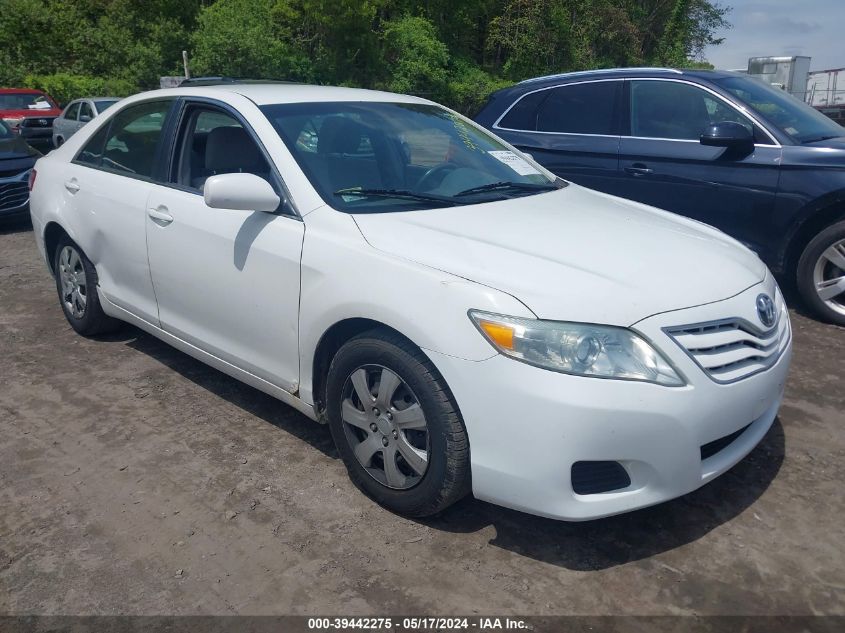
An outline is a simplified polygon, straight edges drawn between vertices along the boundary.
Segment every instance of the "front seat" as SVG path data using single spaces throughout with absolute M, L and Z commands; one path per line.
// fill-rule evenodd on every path
M 318 134 L 317 153 L 325 165 L 333 190 L 355 187 L 366 188 L 382 188 L 384 184 L 375 158 L 357 155 L 366 132 L 364 126 L 348 117 L 335 115 L 328 117 L 323 121 Z
M 255 142 L 242 127 L 218 127 L 213 129 L 208 133 L 205 152 L 205 163 L 203 173 L 194 177 L 191 185 L 198 189 L 202 189 L 206 179 L 213 175 L 229 173 L 250 173 L 268 179 L 270 172 L 266 160 L 258 148 Z

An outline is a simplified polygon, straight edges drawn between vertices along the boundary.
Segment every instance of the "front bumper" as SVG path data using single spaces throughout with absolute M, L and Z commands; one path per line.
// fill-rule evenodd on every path
M 758 444 L 774 422 L 780 405 L 791 357 L 791 339 L 777 360 L 766 370 L 730 384 L 715 383 L 665 332 L 663 328 L 719 318 L 745 316 L 760 292 L 774 293 L 774 280 L 768 280 L 729 300 L 651 317 L 633 326 L 662 350 L 688 381 L 685 387 L 665 387 L 648 383 L 578 377 L 537 368 L 499 355 L 477 363 L 427 351 L 454 393 L 466 425 L 470 442 L 473 491 L 477 498 L 530 513 L 565 520 L 595 519 L 652 505 L 692 492 L 732 467 Z M 573 463 L 585 461 L 608 461 L 621 463 L 630 478 L 630 484 L 622 489 L 596 494 L 575 494 L 571 475 Z M 738 438 L 708 457 L 702 458 L 702 447 L 744 429 Z

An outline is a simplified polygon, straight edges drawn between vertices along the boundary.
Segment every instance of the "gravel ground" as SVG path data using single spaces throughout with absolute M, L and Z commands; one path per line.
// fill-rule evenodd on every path
M 793 313 L 795 355 L 784 406 L 770 433 L 750 456 L 723 477 L 685 498 L 624 516 L 574 525 L 542 519 L 467 499 L 433 520 L 411 521 L 382 510 L 352 487 L 327 430 L 273 399 L 239 383 L 129 326 L 111 337 L 89 340 L 75 335 L 62 317 L 52 280 L 38 256 L 29 226 L 0 228 L 0 614 L 540 614 L 845 614 L 845 428 L 845 331 Z

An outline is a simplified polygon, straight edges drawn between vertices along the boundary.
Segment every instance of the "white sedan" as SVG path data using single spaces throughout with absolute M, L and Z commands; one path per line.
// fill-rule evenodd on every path
M 92 336 L 126 321 L 328 425 L 352 480 L 361 490 L 392 510 L 417 517 L 438 512 L 471 491 L 480 500 L 568 521 L 598 518 L 658 503 L 698 489 L 742 459 L 766 434 L 778 412 L 791 355 L 791 330 L 784 300 L 767 267 L 747 248 L 706 225 L 560 181 L 525 155 L 465 118 L 427 100 L 394 94 L 317 86 L 230 84 L 146 92 L 124 100 L 37 163 L 31 177 L 31 210 L 37 243 L 55 279 L 61 307 L 74 330 Z

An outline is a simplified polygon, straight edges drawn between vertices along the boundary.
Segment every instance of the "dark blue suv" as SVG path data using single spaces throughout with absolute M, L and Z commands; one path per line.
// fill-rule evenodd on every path
M 682 214 L 720 228 L 756 251 L 776 274 L 794 281 L 807 305 L 824 319 L 845 326 L 845 128 L 786 93 L 748 76 L 732 72 L 661 69 L 621 69 L 571 73 L 528 80 L 493 94 L 475 119 L 558 175 L 584 186 Z

